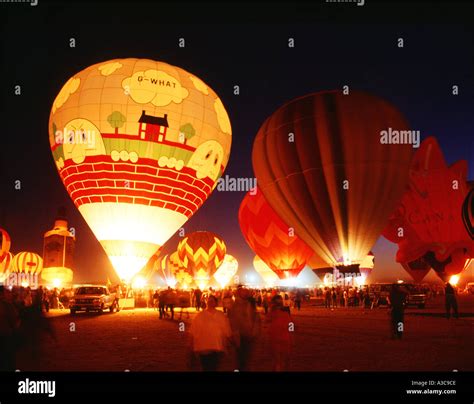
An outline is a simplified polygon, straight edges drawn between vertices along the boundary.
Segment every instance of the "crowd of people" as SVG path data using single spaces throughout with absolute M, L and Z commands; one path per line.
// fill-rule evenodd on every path
M 335 287 L 326 286 L 312 289 L 282 288 L 252 289 L 241 286 L 236 288 L 212 289 L 202 290 L 198 288 L 187 290 L 169 288 L 135 291 L 120 287 L 114 291 L 123 297 L 144 297 L 147 306 L 158 311 L 158 319 L 175 320 L 175 311 L 180 308 L 178 321 L 185 315 L 190 320 L 190 311 L 196 312 L 189 329 L 189 366 L 207 371 L 217 370 L 225 354 L 235 353 L 235 369 L 241 371 L 249 370 L 249 362 L 255 349 L 256 341 L 263 336 L 273 362 L 273 371 L 286 371 L 289 367 L 294 328 L 291 312 L 301 310 L 302 304 L 313 300 L 314 305 L 318 299 L 328 309 L 355 307 L 374 308 L 380 296 L 368 287 L 341 286 Z M 40 337 L 46 332 L 54 339 L 55 335 L 44 315 L 49 309 L 67 309 L 71 291 L 67 289 L 48 289 L 41 286 L 35 291 L 28 287 L 7 288 L 0 285 L 0 370 L 14 370 L 15 354 L 19 349 L 28 350 L 29 354 L 37 356 Z M 402 339 L 406 293 L 402 285 L 394 284 L 386 300 L 390 309 L 392 338 Z M 444 289 L 434 288 L 424 291 L 427 296 L 445 295 L 446 318 L 459 317 L 455 288 L 447 283 Z
M 49 307 L 58 304 L 59 294 L 57 290 L 49 291 L 40 286 L 36 291 L 28 287 L 16 287 L 8 288 L 0 284 L 0 371 L 8 371 L 15 370 L 15 360 L 17 352 L 21 351 L 24 355 L 30 355 L 33 363 L 39 363 L 38 359 L 41 339 L 46 334 L 55 340 L 55 335 L 48 320 L 44 317 L 44 312 L 49 310 Z

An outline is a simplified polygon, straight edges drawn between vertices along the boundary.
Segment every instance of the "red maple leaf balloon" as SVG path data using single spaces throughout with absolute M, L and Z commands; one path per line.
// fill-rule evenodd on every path
M 459 161 L 448 167 L 445 161 L 442 151 L 434 137 L 429 137 L 423 142 L 413 158 L 411 166 L 409 183 L 400 203 L 389 219 L 389 223 L 383 233 L 387 239 L 398 244 L 399 248 L 396 258 L 397 262 L 405 265 L 421 258 L 433 268 L 443 280 L 450 276 L 461 272 L 464 268 L 468 259 L 474 256 L 474 242 L 470 237 L 463 222 L 462 213 L 462 207 L 470 188 L 467 179 L 467 161 Z

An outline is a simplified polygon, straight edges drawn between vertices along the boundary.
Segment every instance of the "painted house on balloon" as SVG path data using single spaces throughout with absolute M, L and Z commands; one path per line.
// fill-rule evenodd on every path
M 147 115 L 143 109 L 142 113 L 138 121 L 139 123 L 139 135 L 140 139 L 148 141 L 159 142 L 163 142 L 166 137 L 166 133 L 169 126 L 168 124 L 167 113 L 162 117 L 156 117 L 151 115 Z

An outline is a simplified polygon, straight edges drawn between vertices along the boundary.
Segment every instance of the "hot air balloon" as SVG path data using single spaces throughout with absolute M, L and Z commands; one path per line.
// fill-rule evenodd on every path
M 226 246 L 224 242 L 220 237 L 209 231 L 196 231 L 185 237 L 178 243 L 177 251 L 181 265 L 185 267 L 193 273 L 194 280 L 201 289 L 205 288 L 209 282 L 212 276 L 223 262 L 226 252 Z
M 382 234 L 389 240 L 398 244 L 399 248 L 395 259 L 401 263 L 411 262 L 422 258 L 444 281 L 448 280 L 450 276 L 458 274 L 464 269 L 468 259 L 474 257 L 474 241 L 467 233 L 462 218 L 461 211 L 469 190 L 469 186 L 466 181 L 467 171 L 467 161 L 459 161 L 449 167 L 447 166 L 442 152 L 435 138 L 429 137 L 423 141 L 419 149 L 414 156 L 410 172 L 410 181 L 401 201 L 390 218 L 389 224 Z
M 193 274 L 191 270 L 183 266 L 180 261 L 179 256 L 177 250 L 175 252 L 169 255 L 168 264 L 170 268 L 170 271 L 176 280 L 182 288 L 187 289 L 193 282 Z
M 53 103 L 49 123 L 50 145 L 61 178 L 70 196 L 106 252 L 119 277 L 127 282 L 145 265 L 154 252 L 174 234 L 205 201 L 217 183 L 228 162 L 231 143 L 231 124 L 222 102 L 212 89 L 194 75 L 180 68 L 161 62 L 144 59 L 115 59 L 88 67 L 71 77 L 62 88 Z
M 10 251 L 11 243 L 11 239 L 7 231 L 2 228 L 0 228 L 1 243 L 0 246 L 0 281 L 4 281 L 6 276 L 10 269 L 11 262 L 14 255 Z
M 263 280 L 266 287 L 273 287 L 279 285 L 280 279 L 272 269 L 259 257 L 255 256 L 253 261 L 253 265 L 256 271 Z
M 177 280 L 173 272 L 173 267 L 170 263 L 170 257 L 168 254 L 163 257 L 155 262 L 155 267 L 161 278 L 167 286 L 174 288 L 177 282 Z
M 40 255 L 32 252 L 20 252 L 14 256 L 11 264 L 12 272 L 17 273 L 21 273 L 31 275 L 40 275 L 43 267 L 43 261 Z
M 279 216 L 325 263 L 325 267 L 349 268 L 349 272 L 354 272 L 375 243 L 405 189 L 413 147 L 408 141 L 415 141 L 404 118 L 399 111 L 386 101 L 367 93 L 352 91 L 347 96 L 337 90 L 306 95 L 282 106 L 264 122 L 254 141 L 252 157 L 253 167 L 259 186 L 268 202 Z
M 467 231 L 471 238 L 474 239 L 474 181 L 469 183 L 471 188 L 463 204 L 462 211 L 462 215 L 464 224 Z
M 221 288 L 225 288 L 236 274 L 238 270 L 238 262 L 236 258 L 231 255 L 226 254 L 222 263 L 216 271 L 214 275 L 215 280 L 218 282 Z
M 311 248 L 295 234 L 294 230 L 283 222 L 266 200 L 262 192 L 257 188 L 246 194 L 240 206 L 239 213 L 239 222 L 242 233 L 247 242 L 252 249 L 281 279 L 292 278 L 296 278 L 305 266 L 307 261 L 313 254 Z
M 65 216 L 65 212 L 61 211 L 55 221 L 53 228 L 44 234 L 43 261 L 43 269 L 41 273 L 41 278 L 48 283 L 58 287 L 63 284 L 72 282 L 73 278 L 73 258 L 75 242 L 75 236 L 68 229 L 68 224 Z

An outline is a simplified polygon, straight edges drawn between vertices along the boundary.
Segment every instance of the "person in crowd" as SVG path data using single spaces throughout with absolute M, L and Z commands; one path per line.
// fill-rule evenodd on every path
M 225 290 L 223 294 L 222 303 L 224 313 L 227 313 L 230 308 L 232 307 L 233 301 L 233 297 L 232 292 L 230 288 L 229 288 Z
M 16 352 L 15 345 L 15 338 L 16 332 L 20 324 L 19 314 L 14 304 L 12 303 L 10 293 L 3 285 L 0 285 L 0 371 L 15 371 L 15 356 Z
M 195 307 L 197 312 L 199 312 L 201 308 L 202 304 L 201 301 L 202 295 L 202 291 L 198 288 L 194 291 Z
M 325 300 L 325 308 L 331 308 L 331 290 L 328 288 L 327 287 L 324 294 Z
M 402 291 L 399 284 L 394 284 L 391 289 L 389 297 L 390 307 L 391 305 L 391 320 L 392 338 L 401 339 L 403 334 L 404 328 L 404 312 L 406 297 L 406 292 Z
M 215 296 L 210 295 L 207 300 L 206 309 L 198 313 L 192 322 L 189 332 L 190 336 L 190 347 L 191 355 L 198 357 L 203 371 L 217 371 L 224 354 L 228 351 L 228 346 L 231 342 L 232 332 L 230 327 L 229 320 L 225 314 L 217 310 L 217 300 Z
M 299 312 L 301 310 L 302 296 L 302 294 L 300 290 L 297 290 L 295 296 L 295 301 L 294 299 L 295 307 Z
M 451 315 L 451 309 L 453 309 L 453 313 L 455 318 L 459 317 L 457 301 L 456 296 L 456 292 L 453 286 L 448 282 L 447 281 L 445 288 L 445 299 L 446 315 L 447 319 L 450 319 Z
M 268 319 L 268 332 L 267 336 L 273 362 L 273 371 L 285 371 L 289 369 L 289 364 L 291 351 L 292 339 L 291 333 L 293 328 L 291 326 L 293 323 L 290 314 L 285 310 L 281 296 L 277 295 L 271 299 L 271 307 Z
M 243 287 L 238 287 L 235 296 L 235 300 L 228 312 L 228 316 L 233 334 L 236 347 L 237 359 L 237 370 L 244 371 L 248 370 L 248 363 L 251 356 L 258 334 L 259 336 L 260 326 L 259 317 L 256 311 L 256 307 L 250 300 L 250 295 L 249 290 Z
M 169 316 L 168 315 L 166 312 L 165 307 L 166 309 L 167 295 L 168 291 L 166 290 L 162 290 L 159 294 L 159 300 L 158 304 L 159 312 L 159 319 L 164 319 Z
M 154 310 L 158 310 L 159 294 L 159 292 L 157 288 L 154 292 L 153 297 L 153 306 Z

